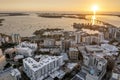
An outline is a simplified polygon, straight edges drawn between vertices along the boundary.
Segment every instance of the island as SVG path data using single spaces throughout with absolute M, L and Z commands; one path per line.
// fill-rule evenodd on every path
M 0 13 L 0 17 L 9 16 L 25 16 L 30 14 L 22 13 Z
M 64 17 L 60 14 L 52 13 L 43 13 L 39 14 L 38 12 L 38 16 L 40 17 L 51 18 L 61 18 Z

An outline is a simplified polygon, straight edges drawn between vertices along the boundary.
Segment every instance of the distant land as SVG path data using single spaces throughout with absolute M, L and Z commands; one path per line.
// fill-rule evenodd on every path
M 28 15 L 30 14 L 22 13 L 0 13 L 0 17 L 9 16 L 23 16 Z
M 60 13 L 62 14 L 58 13 L 38 13 L 36 14 L 40 17 L 49 18 L 60 18 L 64 17 L 69 18 L 74 18 L 83 19 L 87 19 L 85 17 L 88 15 L 94 15 L 90 13 L 86 14 L 79 14 L 73 13 L 75 14 L 66 13 L 64 14 Z M 120 15 L 118 14 L 107 14 L 109 13 L 105 14 L 98 13 L 97 15 L 101 15 L 112 16 L 116 16 L 120 17 Z
M 52 12 L 48 13 L 50 12 L 45 13 L 47 12 L 41 12 L 39 13 L 35 13 L 40 17 L 52 18 L 56 18 L 67 17 L 64 15 L 69 15 L 70 18 L 77 18 L 73 16 L 70 15 L 75 15 L 81 17 L 79 18 L 84 18 L 84 16 L 88 15 L 92 15 L 94 14 L 87 12 L 89 13 L 64 13 L 60 12 L 62 13 L 58 12 L 56 12 L 50 13 Z M 28 12 L 0 12 L 0 17 L 7 16 L 23 16 L 30 15 L 30 13 Z M 120 14 L 110 13 L 97 13 L 97 15 L 103 15 L 112 16 L 116 16 L 120 17 Z
M 2 26 L 2 21 L 6 20 L 4 19 L 0 19 L 0 26 Z

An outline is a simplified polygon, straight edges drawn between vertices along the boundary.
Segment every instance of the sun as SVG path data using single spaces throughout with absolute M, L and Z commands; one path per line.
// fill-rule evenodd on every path
M 92 8 L 91 8 L 94 13 L 95 14 L 99 7 L 97 6 L 99 5 L 93 5 Z

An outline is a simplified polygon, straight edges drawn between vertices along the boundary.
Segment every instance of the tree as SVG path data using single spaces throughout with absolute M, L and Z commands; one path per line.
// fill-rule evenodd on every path
M 59 80 L 59 78 L 57 77 L 55 77 L 54 80 Z
M 12 66 L 10 65 L 12 64 L 8 63 L 4 66 L 4 69 L 6 69 L 10 67 Z
M 11 59 L 10 58 L 9 54 L 5 54 L 5 56 L 7 59 Z

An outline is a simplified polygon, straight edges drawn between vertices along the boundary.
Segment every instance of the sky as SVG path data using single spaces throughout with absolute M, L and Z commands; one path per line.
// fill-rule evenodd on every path
M 115 11 L 120 12 L 120 0 L 0 0 L 0 11 L 90 11 L 92 6 L 94 5 L 98 5 L 99 7 L 99 11 Z

